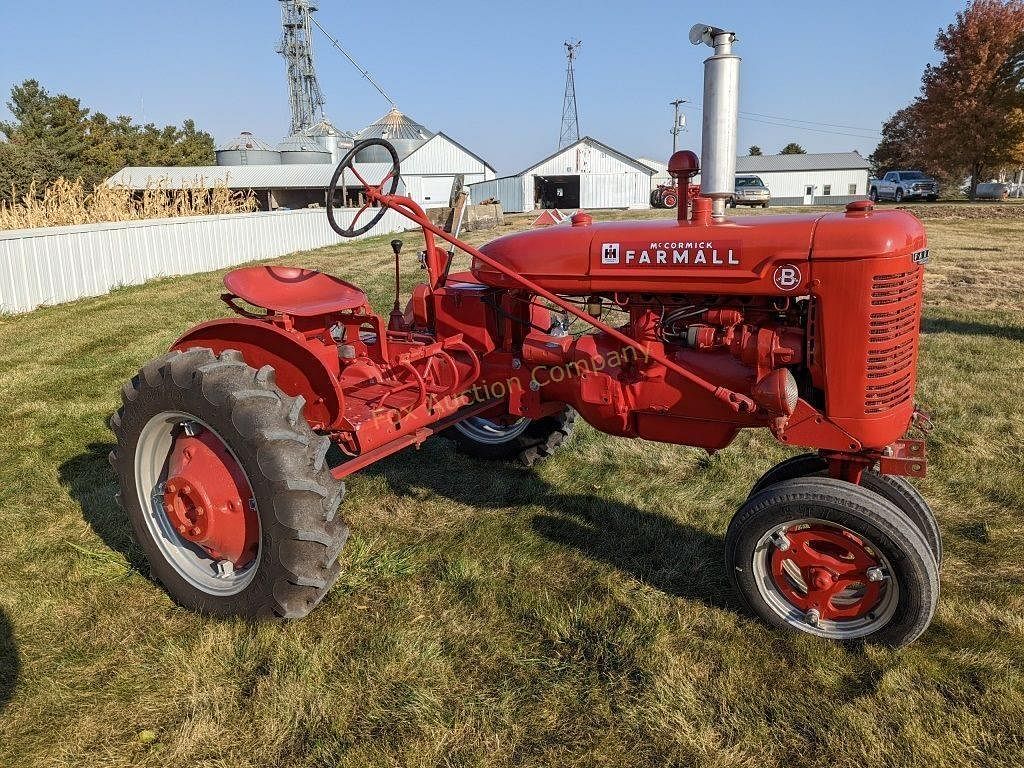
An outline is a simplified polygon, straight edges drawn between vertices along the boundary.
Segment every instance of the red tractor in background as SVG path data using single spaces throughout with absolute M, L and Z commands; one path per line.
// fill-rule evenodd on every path
M 742 429 L 766 429 L 784 444 L 813 450 L 781 463 L 762 477 L 733 519 L 726 535 L 726 564 L 734 587 L 750 610 L 770 624 L 830 639 L 903 645 L 922 634 L 936 610 L 941 543 L 933 512 L 905 477 L 925 473 L 925 444 L 906 436 L 919 416 L 914 403 L 926 238 L 920 222 L 905 211 L 876 212 L 869 201 L 853 203 L 840 213 L 726 219 L 725 203 L 734 190 L 739 58 L 732 54 L 733 33 L 698 24 L 690 38 L 715 50 L 705 63 L 703 169 L 694 153 L 678 152 L 670 161 L 679 199 L 677 220 L 597 223 L 583 211 L 563 225 L 504 236 L 477 250 L 432 223 L 412 199 L 397 194 L 400 166 L 394 147 L 382 140 L 361 141 L 339 164 L 328 195 L 329 223 L 344 237 L 366 232 L 391 208 L 421 227 L 426 280 L 386 316 L 376 313 L 359 287 L 329 275 L 296 267 L 258 266 L 227 274 L 225 300 L 237 316 L 208 322 L 185 333 L 166 354 L 150 362 L 123 388 L 123 405 L 110 420 L 118 444 L 110 457 L 122 487 L 119 497 L 156 576 L 179 604 L 215 615 L 302 617 L 319 602 L 339 574 L 339 554 L 349 533 L 340 511 L 347 477 L 390 455 L 443 433 L 473 456 L 534 462 L 550 455 L 570 436 L 577 415 L 608 434 L 722 451 Z M 338 182 L 350 172 L 365 188 L 367 202 L 347 227 L 338 223 L 334 203 Z M 354 157 L 377 145 L 393 158 L 379 182 Z M 452 272 L 455 248 L 471 256 L 470 271 Z M 702 169 L 702 195 L 689 203 L 689 180 Z M 402 242 L 393 242 L 397 294 Z M 588 332 L 569 333 L 569 319 L 583 323 Z
M 679 202 L 679 191 L 678 186 L 668 185 L 659 185 L 652 191 L 650 200 L 652 207 L 659 209 L 671 209 L 676 208 Z M 697 198 L 700 194 L 700 186 L 696 184 L 690 184 L 688 187 L 688 197 L 691 201 Z

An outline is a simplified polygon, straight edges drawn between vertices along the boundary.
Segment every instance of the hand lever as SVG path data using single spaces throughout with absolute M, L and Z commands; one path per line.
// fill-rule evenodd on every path
M 395 300 L 392 312 L 391 311 L 389 327 L 393 330 L 401 330 L 404 325 L 404 316 L 400 308 L 400 254 L 404 244 L 403 240 L 395 239 L 390 242 L 395 258 Z

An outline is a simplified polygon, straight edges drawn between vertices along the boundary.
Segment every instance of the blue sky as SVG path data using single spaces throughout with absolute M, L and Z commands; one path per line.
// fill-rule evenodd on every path
M 743 59 L 741 110 L 766 117 L 740 120 L 741 147 L 757 144 L 771 154 L 793 139 L 812 151 L 873 151 L 882 121 L 917 94 L 923 65 L 935 59 L 934 36 L 963 6 L 963 0 L 924 0 L 840 2 L 664 1 L 557 3 L 522 0 L 504 4 L 462 0 L 440 3 L 321 0 L 320 20 L 388 90 L 401 109 L 434 130 L 448 133 L 491 162 L 502 173 L 512 173 L 553 151 L 558 141 L 564 80 L 563 40 L 573 36 L 584 41 L 576 72 L 581 131 L 633 155 L 668 159 L 671 149 L 671 98 L 700 101 L 704 48 L 691 48 L 686 38 L 690 25 L 698 21 L 736 29 Z M 0 85 L 5 97 L 11 85 L 33 76 L 54 92 L 65 91 L 97 110 L 165 124 L 191 117 L 220 141 L 247 129 L 273 142 L 285 135 L 289 122 L 283 61 L 274 51 L 279 34 L 279 4 L 274 0 L 59 1 L 42 3 L 0 0 Z M 387 111 L 388 104 L 318 32 L 318 67 L 330 117 L 340 128 L 359 129 Z M 699 113 L 690 109 L 682 146 L 699 149 Z M 776 125 L 796 120 L 811 121 L 802 128 Z

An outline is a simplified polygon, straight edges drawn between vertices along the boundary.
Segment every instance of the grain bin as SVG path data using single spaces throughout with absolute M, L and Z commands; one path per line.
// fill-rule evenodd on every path
M 399 158 L 404 158 L 431 139 L 435 135 L 416 121 L 405 115 L 396 108 L 392 108 L 388 113 L 356 134 L 355 141 L 376 138 L 385 139 L 395 147 Z M 392 162 L 383 147 L 375 146 L 365 150 L 356 158 L 360 162 Z
M 280 153 L 281 163 L 286 165 L 303 164 L 329 164 L 332 159 L 331 153 L 320 143 L 315 139 L 301 133 L 292 136 L 282 141 L 277 148 Z
M 219 166 L 269 165 L 280 165 L 282 161 L 280 153 L 271 146 L 247 131 L 243 131 L 239 136 L 218 147 L 216 151 L 216 161 Z

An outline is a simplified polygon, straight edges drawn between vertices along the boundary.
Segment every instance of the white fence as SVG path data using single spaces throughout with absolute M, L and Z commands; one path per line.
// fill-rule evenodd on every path
M 343 242 L 329 227 L 324 209 L 304 210 L 140 221 L 6 231 L 0 231 L 0 313 L 27 312 L 41 305 L 57 304 L 85 297 L 102 295 L 117 287 L 142 283 L 153 278 L 204 272 Z M 407 230 L 412 226 L 408 220 L 390 209 L 379 223 L 365 238 Z M 355 210 L 338 210 L 338 222 L 346 227 Z M 366 212 L 359 223 L 368 221 L 371 212 Z

